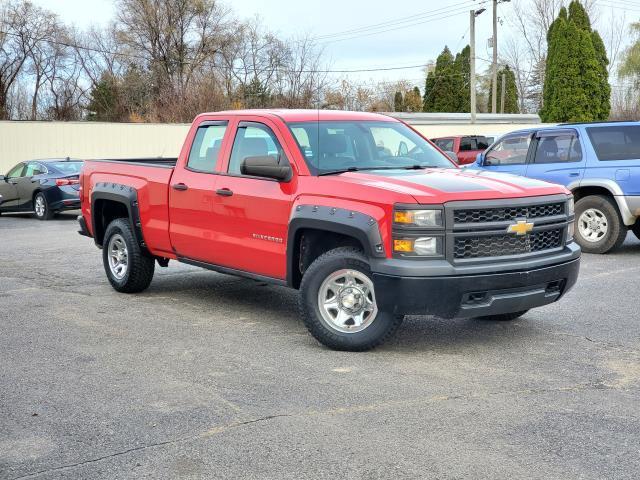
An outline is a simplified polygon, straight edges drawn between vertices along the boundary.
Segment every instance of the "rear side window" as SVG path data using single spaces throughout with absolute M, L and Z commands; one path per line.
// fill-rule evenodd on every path
M 32 162 L 28 164 L 27 165 L 24 175 L 26 177 L 33 177 L 31 176 L 39 175 L 45 173 L 46 169 L 44 167 L 37 163 Z
M 534 163 L 539 164 L 576 162 L 582 160 L 582 150 L 577 135 L 565 132 L 554 135 L 546 135 L 538 140 L 538 142 L 534 159 Z
M 454 149 L 454 140 L 452 139 L 436 139 L 434 142 L 441 150 L 446 151 L 453 151 Z
M 227 123 L 217 123 L 202 126 L 198 128 L 190 152 L 187 167 L 192 170 L 207 173 L 214 173 L 220 153 L 223 138 L 227 127 Z
M 603 161 L 620 160 L 635 160 L 640 159 L 640 125 L 621 125 L 617 126 L 590 127 L 586 129 L 597 156 L 599 160 Z
M 487 149 L 489 145 L 488 141 L 485 137 L 477 136 L 472 137 L 462 137 L 460 143 L 460 151 L 464 151 L 483 150 Z

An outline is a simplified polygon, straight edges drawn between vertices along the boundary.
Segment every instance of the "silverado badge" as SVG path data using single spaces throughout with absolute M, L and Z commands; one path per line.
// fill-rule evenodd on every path
M 529 233 L 533 230 L 534 223 L 524 220 L 520 220 L 513 224 L 508 226 L 507 231 L 509 233 L 514 233 L 519 236 L 525 235 Z

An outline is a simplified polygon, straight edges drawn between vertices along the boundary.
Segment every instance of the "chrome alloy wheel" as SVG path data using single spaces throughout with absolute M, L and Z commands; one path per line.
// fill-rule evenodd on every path
M 38 217 L 42 217 L 44 216 L 46 211 L 46 207 L 44 198 L 40 195 L 38 195 L 35 200 L 35 205 L 34 207 L 35 213 Z
M 116 279 L 121 280 L 126 275 L 128 268 L 128 250 L 124 238 L 119 234 L 115 234 L 109 239 L 108 249 L 107 251 L 110 270 L 112 274 Z
M 357 270 L 343 269 L 330 274 L 323 282 L 318 293 L 318 306 L 324 322 L 333 329 L 343 333 L 355 333 L 366 329 L 374 320 L 378 312 L 376 304 L 373 283 L 366 275 Z
M 587 241 L 595 243 L 603 239 L 607 234 L 609 228 L 607 218 L 603 212 L 594 208 L 589 208 L 581 214 L 578 220 L 578 229 L 581 236 Z

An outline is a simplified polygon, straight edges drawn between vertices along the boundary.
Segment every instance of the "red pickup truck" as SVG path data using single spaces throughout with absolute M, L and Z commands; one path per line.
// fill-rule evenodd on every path
M 177 159 L 86 160 L 81 176 L 80 234 L 92 237 L 102 252 L 106 276 L 117 292 L 140 292 L 150 286 L 156 263 L 163 268 L 172 260 L 298 289 L 302 319 L 313 336 L 331 348 L 357 351 L 369 349 L 390 338 L 406 314 L 419 314 L 513 320 L 532 308 L 558 301 L 574 284 L 578 275 L 580 250 L 573 240 L 573 198 L 564 187 L 511 175 L 461 170 L 419 133 L 396 119 L 377 114 L 329 111 L 264 110 L 210 113 L 197 116 Z
M 463 165 L 470 164 L 475 162 L 478 154 L 484 152 L 489 146 L 489 140 L 486 136 L 469 135 L 465 136 L 456 136 L 435 138 L 431 141 L 436 144 L 440 149 L 446 152 L 451 152 L 455 154 L 459 165 Z

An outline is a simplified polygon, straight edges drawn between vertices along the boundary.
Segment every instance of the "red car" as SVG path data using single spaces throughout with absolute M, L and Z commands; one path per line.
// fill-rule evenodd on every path
M 558 301 L 574 284 L 578 275 L 580 250 L 573 240 L 573 198 L 563 186 L 507 175 L 464 172 L 410 126 L 392 118 L 377 114 L 330 111 L 263 110 L 210 113 L 196 117 L 178 159 L 86 161 L 81 177 L 80 233 L 92 237 L 101 251 L 107 279 L 118 292 L 140 292 L 150 286 L 156 263 L 163 268 L 172 260 L 298 289 L 301 316 L 312 335 L 333 349 L 367 350 L 389 339 L 407 314 L 431 314 L 443 317 L 477 317 L 511 321 L 532 308 Z
M 431 139 L 441 150 L 448 152 L 453 152 L 457 157 L 459 165 L 471 164 L 476 161 L 477 155 L 486 150 L 489 146 L 489 138 L 482 136 L 451 136 Z

